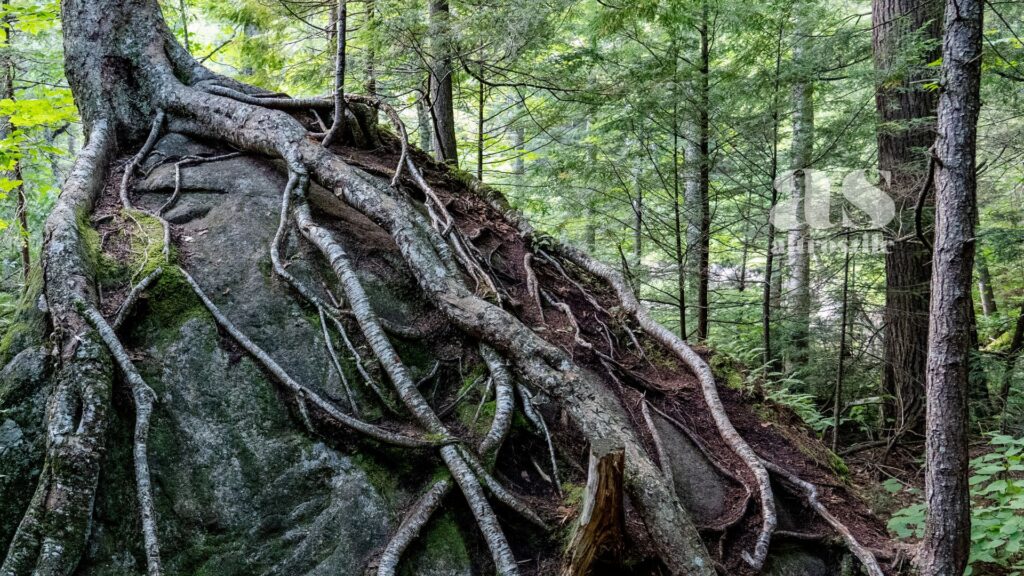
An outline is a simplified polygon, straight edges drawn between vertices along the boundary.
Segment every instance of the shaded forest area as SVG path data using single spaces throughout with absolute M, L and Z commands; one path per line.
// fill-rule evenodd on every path
M 771 0 L 541 0 L 179 0 L 3 0 L 0 9 L 0 361 L 0 574 L 617 574 L 1024 574 L 1024 278 L 1024 3 L 992 0 Z M 236 498 L 254 502 L 244 513 L 226 504 Z

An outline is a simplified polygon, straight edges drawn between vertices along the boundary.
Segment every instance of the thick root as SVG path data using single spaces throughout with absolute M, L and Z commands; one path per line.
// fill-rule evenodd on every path
M 88 145 L 81 151 L 45 226 L 46 245 L 42 251 L 46 302 L 55 326 L 59 326 L 55 339 L 61 364 L 47 409 L 47 449 L 43 470 L 30 504 L 9 545 L 0 575 L 11 576 L 32 573 L 43 575 L 70 573 L 77 565 L 85 547 L 106 436 L 113 374 L 108 352 L 96 342 L 95 332 L 78 311 L 75 303 L 80 300 L 94 301 L 88 253 L 81 236 L 79 216 L 90 212 L 103 183 L 114 142 L 112 130 L 106 122 L 98 121 L 89 130 Z
M 766 560 L 772 535 L 777 523 L 774 498 L 768 473 L 756 454 L 736 430 L 729 418 L 718 394 L 716 382 L 709 365 L 676 335 L 654 320 L 639 302 L 627 283 L 617 271 L 568 246 L 558 245 L 561 255 L 583 269 L 606 281 L 615 291 L 624 308 L 649 336 L 677 355 L 698 378 L 704 397 L 720 435 L 751 471 L 757 484 L 762 513 L 762 528 L 752 554 L 744 552 L 745 561 L 755 570 L 760 570 Z
M 446 439 L 451 439 L 449 431 L 423 397 L 385 334 L 370 305 L 367 295 L 353 269 L 344 248 L 336 242 L 328 231 L 314 223 L 307 204 L 303 203 L 297 207 L 295 215 L 300 230 L 324 255 L 338 276 L 352 310 L 366 338 L 406 407 L 417 421 L 428 433 Z M 441 456 L 467 500 L 490 550 L 499 574 L 509 576 L 518 574 L 517 564 L 505 537 L 477 479 L 457 448 L 451 445 L 441 447 Z
M 450 478 L 446 478 L 437 481 L 425 492 L 413 506 L 387 545 L 378 562 L 377 576 L 396 576 L 401 557 L 410 544 L 418 538 L 422 530 L 439 507 L 447 494 L 451 491 L 454 484 Z
M 279 156 L 290 165 L 305 165 L 320 184 L 333 191 L 344 201 L 382 227 L 392 237 L 424 293 L 443 314 L 468 335 L 482 340 L 511 361 L 512 367 L 532 385 L 544 390 L 561 404 L 588 438 L 616 437 L 626 446 L 626 486 L 646 523 L 656 548 L 672 574 L 713 574 L 712 562 L 692 523 L 663 476 L 643 450 L 623 414 L 616 398 L 602 391 L 605 385 L 596 375 L 579 370 L 557 347 L 548 343 L 506 311 L 477 297 L 464 286 L 461 277 L 450 273 L 434 242 L 423 234 L 409 199 L 378 183 L 317 143 L 300 123 L 288 115 L 261 107 L 259 100 L 252 105 L 199 93 L 183 86 L 166 94 L 166 108 L 173 110 L 172 125 L 176 130 L 205 137 L 216 136 L 239 148 Z M 239 125 L 239 113 L 248 119 Z
M 552 475 L 552 483 L 561 497 L 562 495 L 561 486 L 556 455 L 550 432 L 543 417 L 535 408 L 532 401 L 533 399 L 526 387 L 522 386 L 517 387 L 526 417 L 543 436 L 547 445 L 550 460 Z

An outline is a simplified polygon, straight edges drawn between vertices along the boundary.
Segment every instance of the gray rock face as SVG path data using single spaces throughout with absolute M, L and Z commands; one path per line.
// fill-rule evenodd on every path
M 45 436 L 44 421 L 46 402 L 50 388 L 46 378 L 48 374 L 48 359 L 41 347 L 29 347 L 18 354 L 0 372 L 0 549 L 5 550 L 15 530 L 41 471 L 43 462 Z
M 154 289 L 140 305 L 122 337 L 135 355 L 138 368 L 159 396 L 150 434 L 150 460 L 157 504 L 163 558 L 169 574 L 234 574 L 317 575 L 359 574 L 386 542 L 405 508 L 414 500 L 416 486 L 407 487 L 396 481 L 402 460 L 351 434 L 311 422 L 312 433 L 293 402 L 245 353 L 219 334 L 216 324 L 179 278 L 165 275 L 160 283 L 177 289 Z M 347 408 L 339 378 L 329 364 L 317 315 L 299 304 L 287 285 L 271 275 L 268 249 L 277 226 L 284 176 L 263 160 L 241 158 L 183 169 L 183 195 L 167 218 L 176 224 L 180 261 L 228 317 L 296 378 Z M 78 572 L 89 575 L 124 575 L 144 572 L 131 467 L 132 405 L 125 391 L 116 391 L 110 448 L 104 462 L 90 546 Z M 461 575 L 471 573 L 470 558 L 461 538 L 437 538 L 443 544 L 409 556 L 410 574 Z M 155 168 L 138 186 L 137 204 L 153 210 L 165 202 L 173 188 L 173 163 Z M 329 280 L 315 254 L 301 250 L 293 232 L 287 251 L 290 271 L 316 287 Z M 170 158 L 208 151 L 174 134 L 161 140 L 156 149 Z M 443 516 L 429 528 L 427 538 L 452 532 Z M 378 270 L 366 282 L 387 290 L 387 271 Z M 354 365 L 346 357 L 345 375 L 359 387 Z M 0 439 L 14 433 L 0 426 Z
M 715 524 L 728 510 L 726 485 L 731 481 L 718 472 L 699 449 L 683 434 L 661 416 L 653 414 L 653 420 L 663 441 L 670 460 L 676 492 L 684 506 L 693 516 L 696 523 L 706 525 Z
M 823 560 L 810 554 L 798 548 L 783 548 L 773 552 L 766 567 L 766 575 L 771 576 L 828 576 L 833 573 Z

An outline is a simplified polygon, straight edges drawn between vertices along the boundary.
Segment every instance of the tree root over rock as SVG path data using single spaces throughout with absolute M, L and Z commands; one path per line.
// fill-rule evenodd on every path
M 145 427 L 154 397 L 95 305 L 87 256 L 77 232 L 80 218 L 90 213 L 115 144 L 105 119 L 135 130 L 153 118 L 145 144 L 126 166 L 119 197 L 131 217 L 130 180 L 161 130 L 222 142 L 239 151 L 283 159 L 289 180 L 282 194 L 279 225 L 269 249 L 275 275 L 289 284 L 318 314 L 333 367 L 342 372 L 328 327 L 332 325 L 356 360 L 361 375 L 386 406 L 392 396 L 401 401 L 391 412 L 411 418 L 418 432 L 399 432 L 358 418 L 354 395 L 345 382 L 352 415 L 343 411 L 308 386 L 299 383 L 227 318 L 186 271 L 179 271 L 219 326 L 295 397 L 302 413 L 309 403 L 326 418 L 382 444 L 436 451 L 448 474 L 434 481 L 408 512 L 377 560 L 378 576 L 393 576 L 404 553 L 456 485 L 465 499 L 487 545 L 498 575 L 519 575 L 519 565 L 488 496 L 541 528 L 545 519 L 498 479 L 493 471 L 510 430 L 518 393 L 523 414 L 543 434 L 550 455 L 554 490 L 560 490 L 553 435 L 532 401 L 542 393 L 591 446 L 607 440 L 622 448 L 622 485 L 660 561 L 671 574 L 712 576 L 715 565 L 665 473 L 655 464 L 607 379 L 540 335 L 506 309 L 504 295 L 516 289 L 495 279 L 447 206 L 414 162 L 400 117 L 381 100 L 345 94 L 344 102 L 381 110 L 396 128 L 402 151 L 389 184 L 374 178 L 319 141 L 298 117 L 309 111 L 337 110 L 335 98 L 296 99 L 264 93 L 206 70 L 183 51 L 162 22 L 156 1 L 144 0 L 124 9 L 123 19 L 105 17 L 84 0 L 65 1 L 67 34 L 83 34 L 88 25 L 111 33 L 109 22 L 129 22 L 141 37 L 111 46 L 142 46 L 146 65 L 132 69 L 142 93 L 132 95 L 139 106 L 84 106 L 90 141 L 47 224 L 46 290 L 63 362 L 51 402 L 46 465 L 31 504 L 14 538 L 0 574 L 70 574 L 84 547 L 104 439 L 112 376 L 111 353 L 130 383 L 136 402 L 136 474 L 150 574 L 159 573 L 159 558 L 145 450 Z M 418 389 L 370 302 L 345 248 L 315 216 L 306 198 L 309 183 L 314 181 L 387 232 L 428 302 L 467 338 L 477 343 L 495 391 L 495 412 L 483 438 L 460 438 Z M 563 313 L 581 354 L 611 360 L 619 353 L 612 328 L 627 335 L 638 358 L 651 339 L 673 353 L 696 375 L 720 436 L 751 471 L 759 498 L 763 526 L 748 561 L 755 570 L 763 566 L 777 518 L 767 469 L 730 422 L 708 365 L 684 342 L 654 322 L 618 273 L 571 248 L 538 239 L 525 226 L 522 233 L 534 246 L 512 264 L 526 276 L 527 291 L 543 318 L 543 299 Z M 292 225 L 325 257 L 344 294 L 344 302 L 329 302 L 289 272 L 280 252 Z M 604 355 L 582 330 L 579 312 L 543 289 L 537 265 L 550 264 L 585 296 L 597 318 Z M 350 314 L 391 385 L 387 391 L 369 378 L 340 318 Z M 565 270 L 571 264 L 609 284 L 627 318 L 617 318 Z M 73 83 L 83 94 L 102 93 L 103 80 L 84 66 L 75 69 Z M 163 215 L 180 194 L 182 159 L 176 163 L 175 192 L 154 216 L 165 225 L 164 257 L 170 260 L 170 232 Z M 157 279 L 146 278 L 129 295 L 130 302 Z M 629 324 L 639 327 L 647 338 L 642 343 Z M 63 500 L 52 495 L 66 489 Z M 120 326 L 124 311 L 113 322 Z

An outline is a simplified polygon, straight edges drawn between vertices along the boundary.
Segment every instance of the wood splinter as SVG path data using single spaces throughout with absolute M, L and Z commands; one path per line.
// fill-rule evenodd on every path
M 610 440 L 600 440 L 592 443 L 589 456 L 588 476 L 579 519 L 566 552 L 566 561 L 560 576 L 588 576 L 596 562 L 605 559 L 613 559 L 621 554 L 624 531 L 624 518 L 623 475 L 625 459 L 624 447 Z

